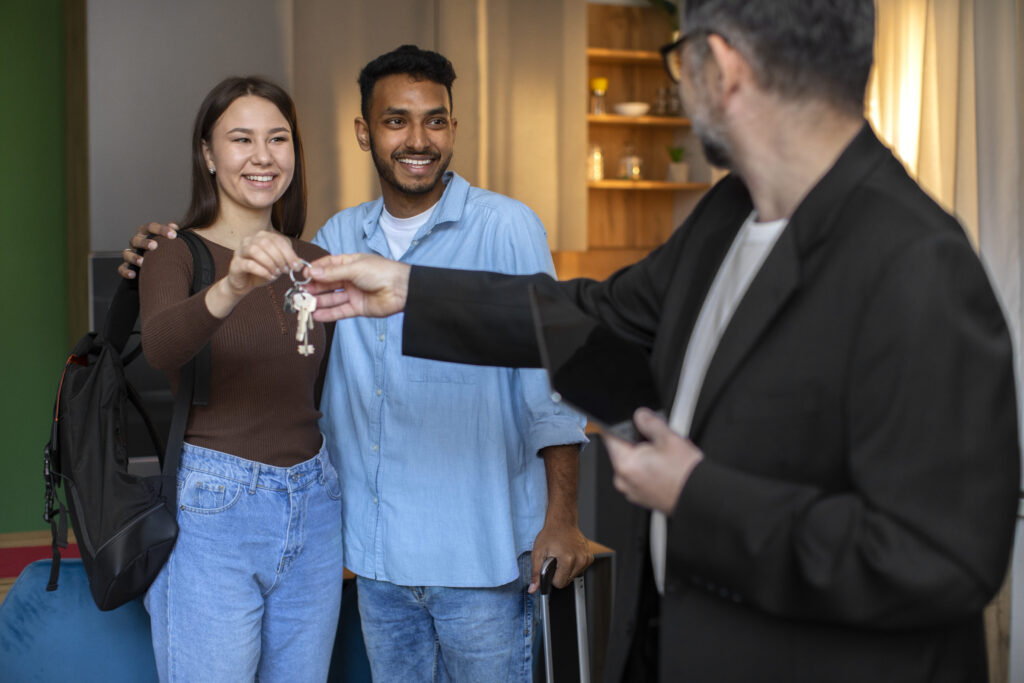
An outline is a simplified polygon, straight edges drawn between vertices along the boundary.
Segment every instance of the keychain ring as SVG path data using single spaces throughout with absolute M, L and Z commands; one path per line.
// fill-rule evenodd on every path
M 298 285 L 303 285 L 307 284 L 312 280 L 311 276 L 301 281 L 296 279 L 295 274 L 296 270 L 289 270 L 289 276 L 293 284 Z M 300 263 L 305 267 L 311 268 L 311 264 L 307 260 L 300 259 Z

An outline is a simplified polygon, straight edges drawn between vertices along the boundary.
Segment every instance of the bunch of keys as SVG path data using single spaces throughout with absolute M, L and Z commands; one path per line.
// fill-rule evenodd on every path
M 288 273 L 293 285 L 285 294 L 284 301 L 284 310 L 289 313 L 296 313 L 298 318 L 297 323 L 296 341 L 299 341 L 298 354 L 305 356 L 313 355 L 315 348 L 309 342 L 308 335 L 313 326 L 312 314 L 316 308 L 316 297 L 302 287 L 310 282 L 310 278 L 297 281 L 294 270 Z M 301 261 L 304 267 L 311 266 L 306 260 Z

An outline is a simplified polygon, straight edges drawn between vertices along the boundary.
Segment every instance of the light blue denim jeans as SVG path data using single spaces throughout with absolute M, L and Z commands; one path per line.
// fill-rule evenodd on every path
M 241 681 L 323 681 L 327 678 L 340 608 L 343 573 L 339 479 L 325 448 L 313 458 L 289 468 L 274 467 L 188 444 L 184 445 L 178 477 L 178 539 L 169 559 L 145 596 L 145 605 L 150 614 L 157 669 L 162 682 Z
M 511 583 L 493 588 L 406 587 L 357 576 L 357 592 L 364 639 L 374 682 L 430 683 L 444 681 L 469 682 L 532 681 L 533 638 L 535 626 L 534 596 L 527 593 L 531 571 L 530 552 L 519 556 L 520 577 Z

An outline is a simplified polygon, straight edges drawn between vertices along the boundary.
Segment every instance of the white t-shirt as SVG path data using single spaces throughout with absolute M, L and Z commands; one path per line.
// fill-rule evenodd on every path
M 394 260 L 399 260 L 408 249 L 412 241 L 419 230 L 429 220 L 436 205 L 417 215 L 407 218 L 396 218 L 383 207 L 379 220 L 379 224 L 383 231 L 391 251 L 391 255 Z
M 740 229 L 718 271 L 702 307 L 687 347 L 679 382 L 669 421 L 670 429 L 682 436 L 688 436 L 691 420 L 706 372 L 723 333 L 740 301 L 788 222 L 786 218 L 764 223 L 755 221 L 756 213 L 752 212 Z M 652 565 L 659 594 L 664 594 L 667 535 L 667 520 L 663 513 L 655 510 L 651 519 L 651 547 Z

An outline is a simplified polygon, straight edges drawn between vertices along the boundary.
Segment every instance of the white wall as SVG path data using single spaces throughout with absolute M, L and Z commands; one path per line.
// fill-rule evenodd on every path
M 139 222 L 180 220 L 189 200 L 191 131 L 194 117 L 205 94 L 225 76 L 259 74 L 292 89 L 292 0 L 88 0 L 87 5 L 87 60 L 91 249 L 98 252 L 122 250 Z

